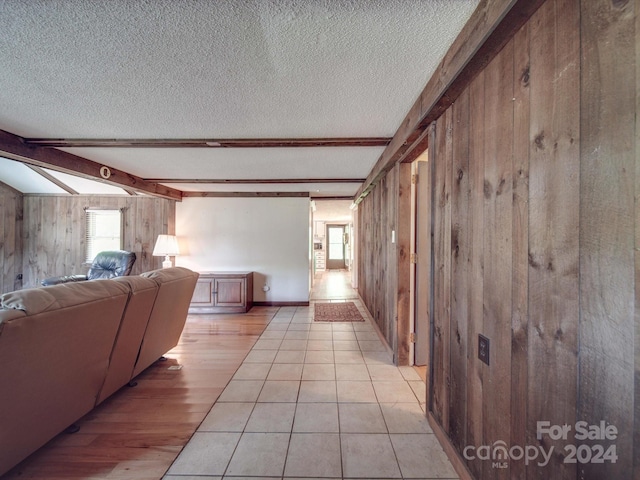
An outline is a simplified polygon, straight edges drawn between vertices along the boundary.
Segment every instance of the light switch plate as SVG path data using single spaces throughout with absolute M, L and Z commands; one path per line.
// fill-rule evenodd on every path
M 479 333 L 478 338 L 478 358 L 486 364 L 489 365 L 490 363 L 490 340 L 486 337 Z

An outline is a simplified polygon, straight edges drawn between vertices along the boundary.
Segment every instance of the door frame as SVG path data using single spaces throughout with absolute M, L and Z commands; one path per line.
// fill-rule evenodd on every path
M 325 226 L 326 251 L 325 256 L 325 270 L 334 270 L 347 269 L 347 264 L 346 260 L 347 254 L 347 245 L 344 241 L 344 236 L 347 230 L 348 224 L 342 223 L 326 223 Z M 343 240 L 342 245 L 342 267 L 337 268 L 330 266 L 330 237 L 329 230 L 332 228 L 341 228 L 343 234 L 342 236 Z

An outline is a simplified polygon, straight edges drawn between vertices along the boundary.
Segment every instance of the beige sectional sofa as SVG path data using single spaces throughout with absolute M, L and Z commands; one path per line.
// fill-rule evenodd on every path
M 0 439 L 0 476 L 114 393 L 177 344 L 186 320 L 187 310 L 199 275 L 180 266 L 146 273 L 139 276 L 71 283 L 11 292 L 0 296 Z

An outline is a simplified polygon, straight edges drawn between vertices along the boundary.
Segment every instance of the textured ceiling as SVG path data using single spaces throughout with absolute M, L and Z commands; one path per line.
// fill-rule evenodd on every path
M 245 0 L 241 1 L 105 0 L 5 0 L 0 3 L 0 129 L 25 137 L 70 138 L 296 138 L 392 136 L 451 43 L 476 6 L 478 0 Z M 223 149 L 172 149 L 72 148 L 67 151 L 146 178 L 365 178 L 379 157 L 382 148 L 325 148 L 241 150 Z M 198 190 L 216 190 L 215 185 L 199 185 Z

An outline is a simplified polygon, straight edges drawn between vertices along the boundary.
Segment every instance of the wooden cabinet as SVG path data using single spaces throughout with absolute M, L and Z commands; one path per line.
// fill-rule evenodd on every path
M 249 311 L 253 305 L 253 272 L 201 272 L 190 304 L 189 313 L 241 313 Z
M 325 270 L 326 265 L 325 254 L 325 250 L 314 250 L 315 266 L 315 270 L 318 271 Z

